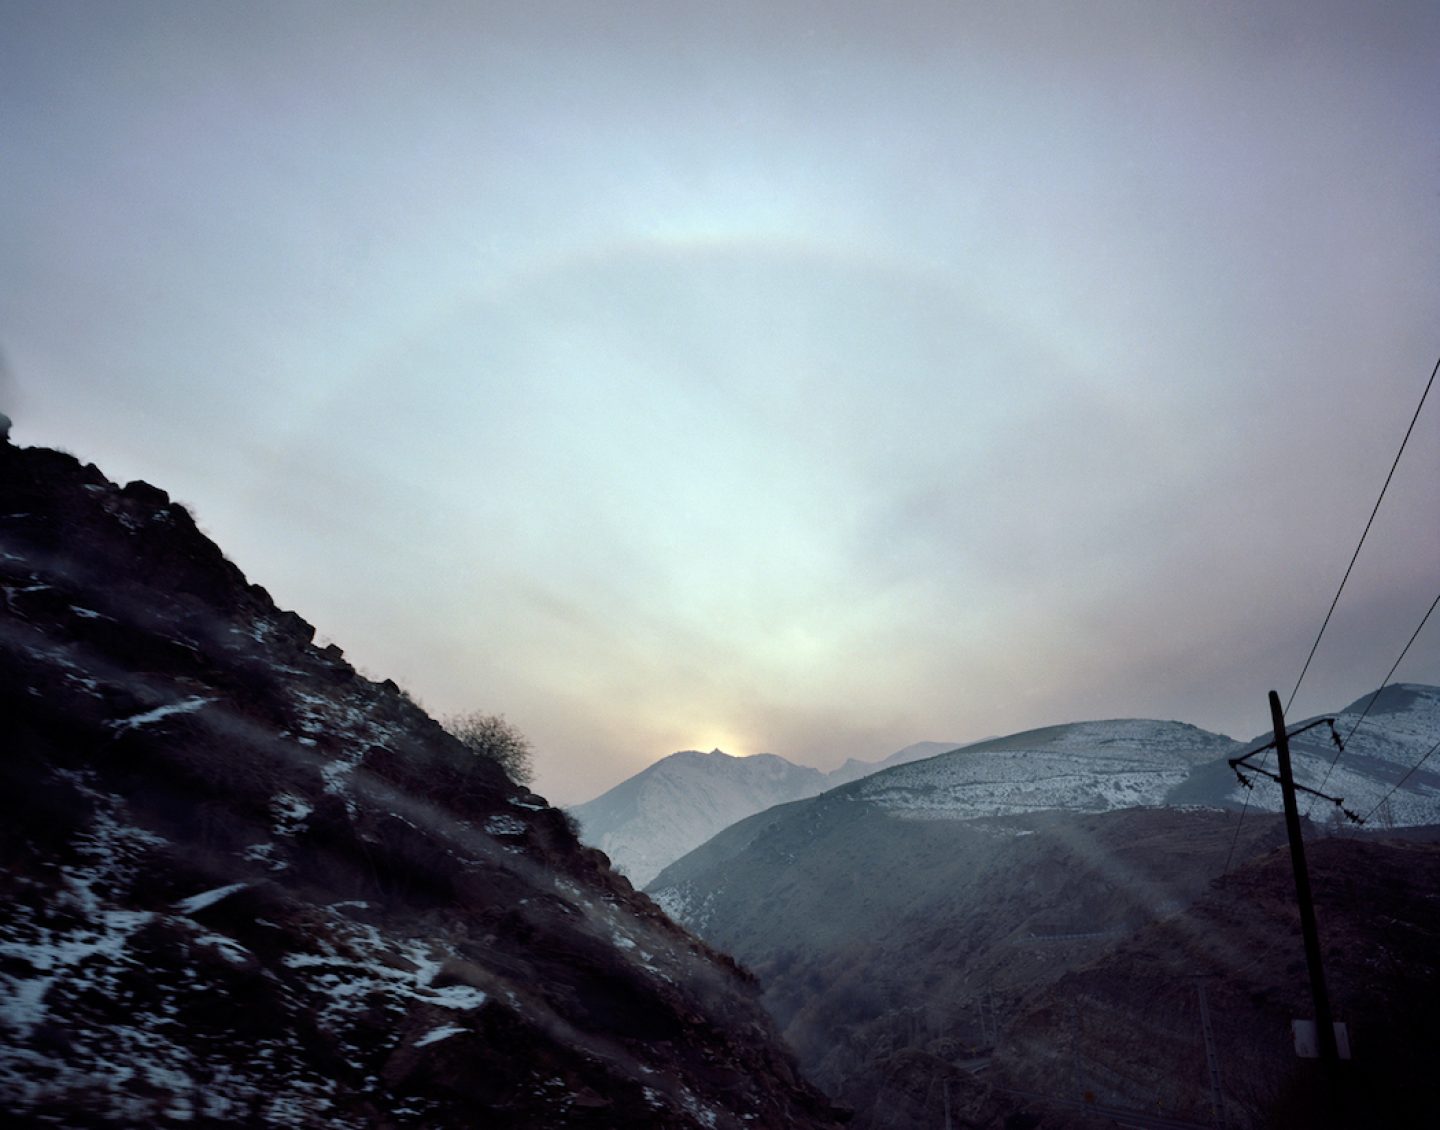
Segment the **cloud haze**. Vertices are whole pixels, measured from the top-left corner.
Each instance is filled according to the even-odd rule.
[[[768,751],[824,767],[927,739],[960,740],[1081,717],[1170,716],[1246,738],[1266,725],[1265,691],[1292,687],[1440,348],[1440,173],[1432,128],[1440,116],[1440,10],[1429,4],[605,4],[8,4],[0,13],[0,339],[12,366],[16,440],[71,448],[116,478],[147,477],[185,500],[241,567],[378,677],[394,676],[436,711],[502,710],[535,740],[541,790],[560,802],[585,800],[674,748]],[[1440,586],[1440,404],[1428,405],[1295,710],[1333,709],[1377,684]],[[1430,626],[1397,677],[1440,682],[1440,626]]]

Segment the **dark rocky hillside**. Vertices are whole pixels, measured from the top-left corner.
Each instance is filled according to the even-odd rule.
[[[834,1124],[834,1109],[796,1075],[747,974],[672,923],[575,838],[562,813],[465,752],[395,686],[359,677],[336,647],[315,647],[312,628],[248,582],[164,492],[141,482],[118,487],[67,454],[0,443],[0,1103],[10,1124],[85,1125],[822,1127]]]
[[[758,832],[747,845],[703,875],[690,871],[688,856],[663,874],[650,890],[673,915],[754,969],[766,987],[766,1002],[813,1080],[859,1110],[858,1125],[923,1126],[940,1112],[941,1093],[931,1084],[943,1065],[987,1057],[993,1047],[997,1023],[1012,1016],[1040,986],[1097,957],[1145,924],[1176,911],[1199,896],[1223,866],[1235,824],[1222,813],[1137,809],[1098,814],[1052,812],[964,821],[909,819],[834,793],[751,819]],[[1284,837],[1274,817],[1246,821],[1240,851],[1267,850]],[[897,1072],[921,1071],[918,1097],[891,1078]],[[737,843],[750,828],[729,830]]]
[[[1285,848],[1248,863],[1218,882],[1186,913],[1151,925],[1093,963],[1066,974],[1033,999],[1006,1029],[994,1062],[1000,1086],[1056,1096],[1074,1106],[1031,1104],[1046,1113],[1044,1126],[1109,1126],[1109,1118],[1084,1115],[1086,1105],[1148,1110],[1199,1124],[1215,1124],[1217,1102],[1229,1127],[1440,1126],[1440,1095],[1428,1077],[1437,1047],[1434,1018],[1440,1013],[1440,844],[1334,837],[1307,844],[1328,988],[1336,1019],[1346,1024],[1354,1059],[1344,1064],[1338,1094],[1329,1091],[1316,1062],[1295,1058],[1290,1020],[1314,1015],[1294,904],[1292,868]],[[1199,1013],[1202,985],[1214,1034],[1219,1095],[1211,1087]]]

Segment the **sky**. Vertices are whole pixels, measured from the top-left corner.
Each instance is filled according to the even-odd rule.
[[[1267,690],[1290,695],[1440,351],[1440,6],[1427,2],[830,2],[144,3],[0,0],[0,401],[19,443],[68,449],[120,482],[143,477],[187,504],[235,563],[375,679],[394,677],[434,713],[502,712],[534,742],[538,790],[557,803],[580,803],[678,748],[774,753],[824,769],[924,740],[961,742],[1063,721],[1130,716],[1182,720],[1246,740],[1268,727]],[[1440,391],[1427,403],[1291,713],[1334,711],[1377,686],[1440,589]],[[1394,677],[1440,684],[1440,614]]]

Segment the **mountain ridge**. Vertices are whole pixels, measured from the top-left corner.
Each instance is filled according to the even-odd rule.
[[[639,888],[651,881],[666,865],[736,821],[777,804],[812,796],[876,771],[956,748],[957,744],[918,741],[873,764],[851,760],[828,773],[767,753],[735,757],[716,748],[708,753],[693,750],[679,751],[651,764],[593,800],[568,808],[580,825],[582,840],[605,852],[615,866]]]

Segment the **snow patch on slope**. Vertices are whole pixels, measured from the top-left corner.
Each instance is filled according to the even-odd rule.
[[[113,723],[114,729],[118,732],[134,729],[153,724],[173,715],[197,712],[213,700],[200,696],[194,696],[177,703],[167,704]]]

